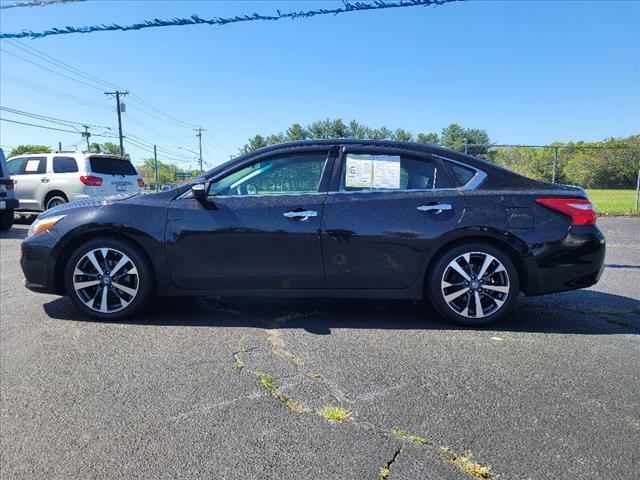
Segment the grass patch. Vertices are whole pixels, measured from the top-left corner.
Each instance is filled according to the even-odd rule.
[[[240,372],[244,367],[244,365],[240,360],[236,359],[233,365],[233,368],[238,372]]]
[[[595,206],[596,210],[599,214],[611,215],[618,214],[640,214],[640,212],[635,210],[635,190],[616,190],[594,189],[588,189],[586,191],[590,199]]]
[[[458,456],[445,447],[443,450],[450,461],[455,465],[464,470],[471,475],[477,478],[484,479],[490,479],[495,477],[490,467],[481,465],[473,459],[473,455],[470,450],[466,451],[464,455]]]
[[[265,373],[260,373],[259,378],[260,384],[264,387],[269,390],[274,390],[277,386],[277,382],[274,377],[269,374]]]
[[[380,467],[379,474],[379,479],[381,480],[385,480],[389,477],[390,471],[390,470],[388,467],[384,466],[385,467]]]
[[[352,417],[352,411],[344,409],[340,407],[333,407],[327,406],[320,410],[319,414],[327,420],[331,422],[341,422],[346,420]]]

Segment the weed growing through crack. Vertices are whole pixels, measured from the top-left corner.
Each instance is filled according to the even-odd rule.
[[[469,449],[463,455],[459,456],[452,452],[447,448],[442,448],[442,449],[449,460],[455,465],[464,470],[471,475],[477,478],[484,479],[489,479],[494,478],[493,472],[492,472],[490,467],[481,465],[473,459],[473,454]]]
[[[233,365],[233,368],[238,372],[240,372],[244,367],[244,365],[240,360],[236,359]]]
[[[341,422],[346,420],[352,417],[352,411],[344,409],[340,407],[335,407],[327,406],[320,410],[319,414],[327,420],[331,422]]]
[[[431,442],[427,439],[423,437],[411,434],[410,434],[405,430],[397,428],[392,430],[395,436],[399,438],[404,438],[417,444],[425,446],[427,445],[431,445]]]
[[[269,390],[274,390],[277,386],[277,382],[273,376],[269,374],[265,373],[260,373],[259,378],[260,384],[264,387]]]
[[[388,467],[384,466],[385,467],[380,467],[379,474],[379,479],[381,480],[385,480],[389,477],[390,471],[390,470]]]

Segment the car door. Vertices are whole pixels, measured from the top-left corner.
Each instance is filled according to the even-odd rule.
[[[319,233],[327,186],[334,159],[328,146],[318,149],[294,150],[284,154],[274,154],[248,160],[211,178],[207,184],[208,191],[207,202],[184,195],[173,201],[169,210],[166,228],[166,252],[172,280],[180,288],[196,290],[255,290],[312,289],[323,287],[323,263]]]
[[[438,237],[453,229],[463,214],[462,196],[452,183],[439,158],[408,150],[351,145],[342,149],[334,173],[324,211],[322,227],[322,240],[327,288],[377,289],[399,289],[411,287],[423,270],[425,255]]]
[[[43,210],[43,200],[49,188],[48,184],[49,180],[47,173],[47,156],[29,156],[22,159],[12,159],[10,163],[20,160],[20,164],[18,172],[14,179],[16,191],[16,193],[20,201],[20,208],[23,210]]]

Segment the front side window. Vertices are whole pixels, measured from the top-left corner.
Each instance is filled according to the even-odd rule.
[[[67,173],[78,172],[78,167],[76,161],[73,157],[53,157],[53,173]]]
[[[9,175],[17,175],[19,174],[24,161],[24,158],[15,158],[8,161],[7,164]]]
[[[327,158],[327,153],[321,153],[298,154],[265,159],[243,168],[210,184],[208,196],[221,196],[265,195],[314,193],[318,191],[323,171]]]
[[[442,187],[438,178],[438,168],[435,162],[429,159],[418,158],[401,155],[388,155],[347,153],[342,163],[340,190],[347,192],[351,191],[396,190],[428,190]]]
[[[25,160],[24,166],[22,174],[26,175],[33,174],[44,174],[46,171],[46,157],[27,157]]]

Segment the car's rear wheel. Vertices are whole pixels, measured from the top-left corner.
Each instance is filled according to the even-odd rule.
[[[0,231],[8,230],[12,227],[14,220],[14,210],[5,210],[0,212]]]
[[[45,208],[47,210],[58,206],[69,202],[68,201],[64,196],[55,194],[57,195],[55,195],[51,196],[47,201]]]
[[[65,270],[65,281],[66,291],[78,308],[89,315],[105,320],[120,319],[131,315],[143,308],[153,295],[153,273],[151,265],[144,254],[134,245],[119,239],[98,238],[81,245],[70,257]]]
[[[500,319],[509,313],[517,297],[519,290],[519,280],[517,270],[508,255],[499,249],[483,243],[471,243],[457,246],[445,252],[430,271],[429,284],[429,294],[434,306],[438,312],[448,319],[460,324],[475,326],[485,325]]]

